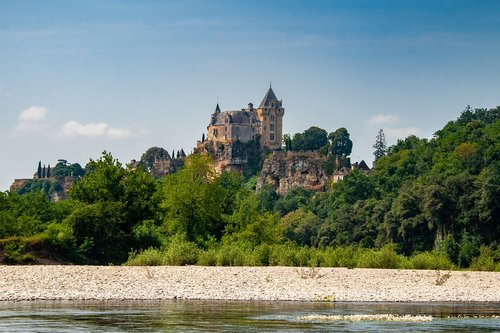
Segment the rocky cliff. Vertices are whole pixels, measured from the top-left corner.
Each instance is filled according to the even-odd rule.
[[[59,201],[67,198],[68,196],[69,190],[74,183],[79,179],[79,177],[73,176],[64,176],[66,177],[57,178],[53,177],[49,178],[37,179],[15,179],[13,183],[10,188],[10,192],[15,192],[19,194],[24,194],[30,192],[34,192],[43,191],[49,196],[51,200],[55,201]]]
[[[264,161],[259,181],[256,188],[262,187],[265,183],[271,185],[280,195],[284,194],[293,187],[300,187],[312,190],[324,190],[330,182],[330,177],[324,172],[323,167],[327,161],[326,157],[322,156],[317,152],[288,152],[276,151],[269,155]]]

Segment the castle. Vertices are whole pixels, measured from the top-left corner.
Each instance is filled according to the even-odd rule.
[[[260,145],[263,149],[272,151],[281,149],[282,139],[282,129],[284,110],[281,100],[278,100],[271,86],[270,87],[259,106],[256,110],[250,102],[247,108],[234,111],[221,112],[218,102],[214,113],[211,116],[210,123],[207,128],[208,132],[208,141],[216,143],[228,144],[239,141],[245,143],[255,139],[259,136]]]
[[[203,133],[202,140],[197,142],[194,152],[207,153],[214,159],[215,167],[219,172],[226,171],[253,172],[249,169],[254,169],[260,166],[260,159],[263,152],[280,150],[282,143],[282,131],[284,111],[281,100],[277,98],[271,86],[270,86],[258,108],[254,108],[253,104],[249,103],[247,109],[222,111],[218,103],[207,127],[207,137]]]

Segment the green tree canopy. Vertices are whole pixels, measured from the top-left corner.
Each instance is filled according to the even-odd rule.
[[[330,140],[331,146],[331,150],[334,155],[340,155],[349,156],[351,153],[353,144],[349,137],[350,136],[346,128],[340,128],[333,132],[328,135],[328,139]]]
[[[164,148],[158,147],[152,147],[146,150],[146,151],[141,157],[140,161],[146,166],[148,170],[152,170],[151,169],[156,159],[168,159],[172,158],[168,152]]]

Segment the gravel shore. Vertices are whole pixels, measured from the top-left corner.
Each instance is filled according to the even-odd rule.
[[[195,266],[173,267],[168,266],[156,267],[70,266],[0,266],[0,301],[43,300],[152,300],[175,299],[240,300],[323,301],[386,302],[500,302],[500,272],[487,272],[369,269],[321,268],[263,267],[207,267]]]

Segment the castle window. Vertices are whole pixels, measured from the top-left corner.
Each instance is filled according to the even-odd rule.
[[[271,123],[270,126],[270,130],[273,131],[275,130],[275,124]]]
[[[275,121],[275,115],[270,115],[270,121]]]
[[[264,125],[264,132],[267,128],[266,125]]]
[[[271,133],[270,136],[270,141],[275,141],[275,137],[274,133]]]
[[[264,121],[268,120],[267,119],[267,117],[264,117]]]

